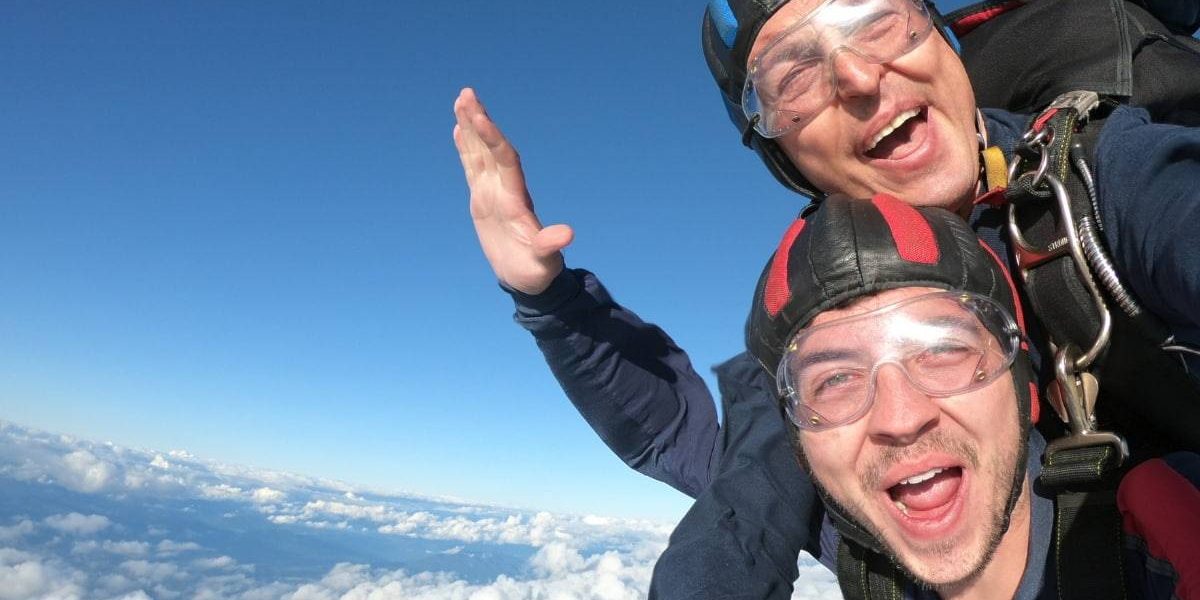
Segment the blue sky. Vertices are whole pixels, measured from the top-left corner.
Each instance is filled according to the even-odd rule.
[[[702,2],[467,2],[454,2],[8,3],[0,14],[0,322],[0,419],[137,447],[186,450],[209,458],[399,490],[563,511],[674,520],[689,506],[684,496],[628,470],[602,445],[561,394],[528,336],[511,322],[511,308],[477,247],[467,212],[467,192],[450,137],[453,99],[462,86],[473,86],[520,150],[542,220],[571,223],[578,233],[567,263],[598,272],[618,300],[670,332],[702,371],[736,352],[753,284],[764,261],[801,203],[768,176],[728,123],[697,47]]]

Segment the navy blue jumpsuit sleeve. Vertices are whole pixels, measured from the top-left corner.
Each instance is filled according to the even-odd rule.
[[[726,450],[716,477],[677,526],[655,568],[649,596],[655,599],[734,598],[757,599],[790,599],[798,573],[797,557],[804,549],[831,566],[830,556],[822,556],[822,505],[813,485],[796,460],[768,375],[745,352],[717,368],[726,417]]]
[[[1144,308],[1158,316],[1179,339],[1194,346],[1200,346],[1200,234],[1200,128],[1150,123],[1148,115],[1139,109],[1120,107],[1108,119],[1097,144],[1096,169],[1100,210],[1105,236],[1117,270]],[[1200,362],[1192,360],[1193,373]]]
[[[636,470],[694,497],[707,487],[720,455],[715,405],[704,381],[694,370],[687,355],[662,330],[616,303],[594,274],[580,269],[565,269],[544,293],[531,296],[507,289],[517,302],[516,322],[532,333],[554,374],[574,406],[615,454]]]

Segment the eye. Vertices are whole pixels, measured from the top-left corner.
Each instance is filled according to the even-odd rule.
[[[900,27],[903,21],[902,17],[896,11],[880,11],[858,21],[852,30],[845,32],[846,37],[851,38],[860,43],[869,43],[878,41],[888,37],[894,29]]]
[[[822,73],[822,60],[818,58],[811,58],[795,64],[794,68],[788,70],[777,82],[775,86],[775,97],[785,100],[793,99],[802,95],[812,88],[817,78]]]
[[[825,370],[820,373],[805,377],[806,383],[803,387],[807,404],[817,404],[838,402],[843,401],[851,396],[865,384],[867,378],[865,372],[855,369],[842,368],[833,370]]]
[[[922,368],[939,368],[956,366],[968,361],[977,361],[980,351],[968,344],[953,340],[944,340],[927,348],[915,356],[914,362]]]
[[[832,375],[827,378],[821,383],[820,388],[825,389],[833,388],[841,385],[845,385],[851,381],[853,377],[853,373],[841,372]]]

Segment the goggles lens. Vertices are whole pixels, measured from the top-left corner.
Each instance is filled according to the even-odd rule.
[[[843,48],[874,64],[886,63],[907,53],[922,43],[932,29],[932,20],[922,0],[828,0],[773,40],[750,65],[742,99],[743,112],[759,133],[768,138],[777,137],[810,121],[826,107],[834,95],[837,85],[832,66],[835,54]]]
[[[863,416],[873,403],[878,371],[886,365],[900,369],[914,388],[931,397],[952,396],[984,387],[1009,369],[1021,343],[1021,334],[1009,312],[988,297],[962,292],[935,292],[898,302],[867,313],[801,330],[786,349],[777,374],[780,395],[786,400],[787,414],[798,427],[808,430],[821,430],[847,424]]]

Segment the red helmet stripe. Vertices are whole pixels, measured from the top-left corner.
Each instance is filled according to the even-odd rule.
[[[803,230],[806,223],[801,217],[793,222],[785,233],[773,257],[764,293],[764,301],[765,307],[771,317],[775,317],[791,299],[791,291],[787,276],[790,251],[796,239]]]
[[[949,25],[956,36],[965,36],[980,25],[994,17],[1025,4],[1025,2],[1020,0],[1015,0],[970,14],[960,18],[953,22]]]
[[[916,209],[886,194],[877,194],[871,200],[884,218],[891,232],[901,258],[910,262],[935,265],[939,262],[940,251],[930,225]]]
[[[1022,333],[1026,334],[1026,326],[1023,314],[1023,308],[1014,282],[1005,264],[995,252],[983,241],[979,240],[980,247],[987,252],[997,264],[1009,288],[1015,312],[1014,316]],[[1040,405],[1037,385],[1031,381],[1029,385],[1030,389],[1031,408],[1030,413],[1032,423],[1037,424],[1040,418]],[[1020,345],[1023,350],[1028,351],[1027,339],[1023,336]]]

